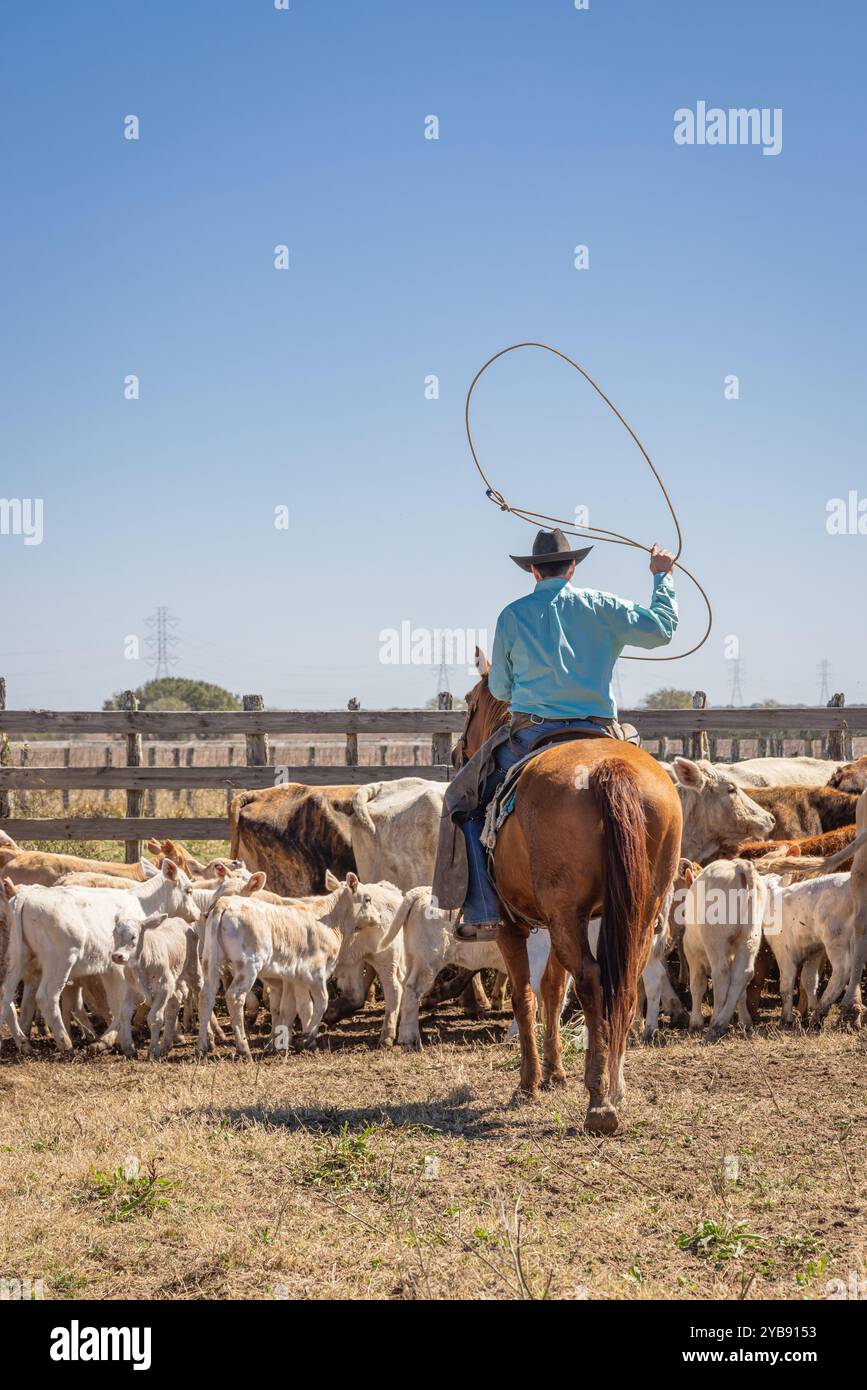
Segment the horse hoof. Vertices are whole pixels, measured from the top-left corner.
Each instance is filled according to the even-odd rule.
[[[553,1071],[542,1081],[542,1089],[546,1090],[559,1089],[565,1089],[568,1083],[566,1073],[562,1070],[557,1071]]]
[[[584,1126],[587,1133],[600,1135],[613,1135],[617,1130],[619,1122],[617,1112],[611,1104],[604,1104],[599,1106],[589,1106],[585,1119]]]

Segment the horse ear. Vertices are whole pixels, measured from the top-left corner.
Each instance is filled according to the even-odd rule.
[[[476,668],[480,676],[486,676],[490,670],[491,664],[487,656],[481,647],[475,646],[475,662]]]

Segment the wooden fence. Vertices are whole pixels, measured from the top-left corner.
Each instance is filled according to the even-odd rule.
[[[241,712],[194,712],[140,711],[131,692],[126,693],[121,710],[95,712],[7,710],[5,681],[0,677],[0,827],[15,840],[89,839],[123,840],[128,863],[139,857],[141,841],[151,836],[206,840],[227,838],[229,821],[222,817],[154,817],[143,815],[143,798],[157,789],[222,788],[229,798],[236,790],[265,788],[287,782],[340,785],[418,775],[446,782],[452,773],[450,758],[453,735],[462,731],[465,713],[452,708],[451,695],[441,694],[438,710],[361,710],[357,700],[350,700],[346,711],[266,711],[261,695],[245,695]],[[657,741],[659,756],[668,756],[670,740],[677,739],[691,756],[714,756],[719,738],[730,740],[729,757],[738,759],[741,739],[756,740],[758,754],[782,753],[784,739],[799,739],[808,751],[819,740],[824,757],[851,759],[853,736],[867,735],[867,706],[846,707],[843,695],[834,696],[828,707],[782,707],[766,709],[708,708],[704,692],[695,692],[692,710],[622,710],[620,718],[636,725],[643,739]],[[102,734],[126,736],[126,766],[10,766],[9,734],[76,736]],[[69,817],[32,819],[10,815],[10,793],[124,789],[127,797],[126,817]],[[245,735],[246,763],[218,766],[181,765],[179,755],[171,768],[143,764],[142,737],[193,739],[203,735],[227,737],[232,734]],[[273,765],[269,740],[277,735],[310,735],[338,734],[345,736],[345,765]],[[358,735],[430,737],[431,764],[361,766],[358,754]]]

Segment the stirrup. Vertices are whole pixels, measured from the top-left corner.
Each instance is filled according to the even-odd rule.
[[[491,924],[472,924],[460,922],[455,926],[455,935],[464,942],[488,942],[497,940],[499,928],[499,922]]]

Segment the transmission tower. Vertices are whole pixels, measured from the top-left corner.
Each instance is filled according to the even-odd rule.
[[[830,698],[830,664],[828,659],[823,659],[818,666],[818,673],[820,684],[819,705],[827,705]]]
[[[442,651],[437,673],[437,694],[444,693],[450,693],[449,670],[444,658],[444,651]]]
[[[740,658],[732,658],[732,681],[730,697],[730,704],[733,706],[742,706],[744,702],[743,694],[741,686],[741,679],[742,663]]]
[[[169,676],[171,666],[176,665],[178,658],[171,653],[179,640],[172,631],[177,625],[177,619],[169,613],[168,607],[160,606],[146,621],[146,625],[153,630],[153,635],[146,638],[145,643],[149,653],[145,659],[149,665],[154,666],[154,679],[158,680]]]

